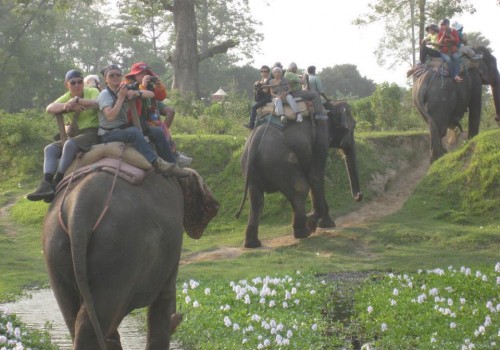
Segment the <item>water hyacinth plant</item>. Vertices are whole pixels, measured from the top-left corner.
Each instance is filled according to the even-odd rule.
[[[311,275],[303,275],[298,272],[295,276],[272,277],[268,276],[223,283],[217,283],[206,281],[191,281],[183,283],[182,290],[178,294],[177,305],[178,311],[184,314],[183,322],[173,337],[187,346],[202,349],[320,349],[332,341],[326,334],[326,321],[322,314],[329,294],[328,289],[332,288],[327,283]]]
[[[50,336],[47,332],[28,329],[25,324],[22,323],[16,315],[10,313],[8,310],[0,308],[0,350],[33,350],[37,349],[50,350],[55,350],[59,348],[51,343]]]
[[[500,349],[500,262],[494,267],[484,272],[464,267],[457,269],[450,266],[446,269],[437,269],[419,272],[413,275],[403,274],[404,275],[389,274],[372,283],[365,284],[356,297],[355,309],[360,326],[359,335],[366,342],[365,349]]]

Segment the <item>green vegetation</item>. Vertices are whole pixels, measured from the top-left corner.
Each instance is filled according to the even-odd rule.
[[[388,332],[380,333],[381,322],[369,323],[365,305],[370,305],[377,311],[390,297],[386,278],[377,278],[375,283],[361,283],[374,270],[377,276],[386,271],[411,276],[414,285],[423,284],[444,290],[437,280],[426,281],[431,274],[418,274],[417,270],[467,266],[473,271],[480,270],[493,283],[491,269],[498,261],[500,223],[494,211],[500,206],[500,189],[498,175],[500,164],[500,130],[483,131],[475,138],[435,163],[401,210],[379,221],[318,232],[310,238],[274,249],[241,250],[249,203],[247,201],[241,220],[235,220],[234,215],[242,199],[243,189],[239,158],[247,132],[241,127],[246,118],[236,116],[240,107],[235,103],[224,110],[226,114],[217,116],[200,107],[201,114],[197,117],[178,115],[174,123],[174,133],[179,149],[194,157],[193,167],[202,175],[221,204],[219,213],[200,240],[185,239],[182,255],[183,262],[179,272],[179,309],[186,317],[176,336],[183,341],[192,337],[189,332],[202,329],[211,334],[211,338],[229,341],[217,348],[232,348],[236,341],[242,342],[241,334],[215,321],[213,312],[202,312],[193,306],[194,296],[200,304],[216,308],[226,300],[235,316],[226,313],[233,325],[238,323],[242,331],[246,313],[252,312],[249,305],[236,300],[228,288],[229,282],[268,276],[283,278],[287,275],[297,279],[297,271],[312,284],[327,280],[323,289],[316,288],[316,296],[302,297],[303,304],[311,306],[311,313],[318,313],[314,305],[323,305],[322,319],[309,313],[305,318],[315,318],[320,333],[312,333],[311,320],[299,321],[308,326],[303,339],[315,337],[321,342],[322,335],[328,334],[346,344],[356,339],[371,342],[386,337],[395,348],[402,348],[414,336],[402,330],[391,334],[392,325],[384,321],[388,326]],[[40,239],[41,225],[48,205],[42,202],[34,203],[21,198],[39,180],[44,145],[49,143],[55,131],[55,123],[48,117],[32,111],[14,115],[0,114],[0,202],[9,215],[0,215],[0,248],[2,255],[0,266],[0,301],[12,300],[26,287],[47,284]],[[367,203],[378,195],[374,181],[397,171],[403,165],[410,169],[416,166],[423,153],[427,155],[426,132],[386,132],[382,133],[358,133],[357,141],[362,187]],[[363,204],[352,201],[343,163],[333,151],[327,165],[327,199],[334,217],[359,209]],[[291,236],[289,204],[280,194],[267,195],[259,236],[265,241],[274,238]],[[181,286],[191,280],[200,281],[198,292],[210,287],[212,296],[195,295],[190,289],[191,302],[187,306]],[[215,252],[222,248],[240,252],[217,260],[195,261],[195,254]],[[397,312],[404,320],[425,309],[410,307],[399,300]],[[443,341],[444,324],[441,318],[436,318],[437,342]],[[352,275],[363,274],[360,278],[341,280],[329,276]],[[500,302],[489,294],[487,286],[482,295],[496,305]],[[463,337],[451,339],[457,347],[465,341]],[[248,337],[248,342],[257,347],[261,340]],[[483,320],[474,319],[467,321],[477,328]],[[209,124],[212,132],[215,124],[220,135],[208,134]],[[281,311],[266,318],[282,319]],[[462,298],[473,301],[474,296],[460,294]],[[391,314],[377,314],[384,320]],[[451,284],[452,280],[444,279],[442,283]],[[462,278],[455,283],[467,283]],[[412,294],[406,300],[419,297]],[[24,129],[40,130],[35,133]]]

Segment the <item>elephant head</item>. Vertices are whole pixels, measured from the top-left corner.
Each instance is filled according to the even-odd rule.
[[[351,192],[354,200],[358,202],[362,200],[363,195],[360,189],[359,174],[357,164],[356,147],[354,133],[356,122],[352,115],[350,107],[345,101],[338,101],[336,102],[327,102],[323,105],[328,112],[329,120],[329,136],[330,134],[329,146],[332,148],[338,149],[344,160],[348,174],[351,187]]]
[[[189,169],[191,175],[187,177],[178,179],[184,198],[184,221],[183,219],[184,228],[189,236],[194,239],[198,239],[200,238],[209,222],[217,215],[219,204],[217,200],[213,197],[212,193],[205,183],[200,175],[194,169]]]
[[[492,91],[496,113],[495,118],[496,122],[500,122],[500,75],[498,70],[497,63],[496,59],[487,48],[483,47],[478,47],[474,49],[478,53],[482,54],[483,58],[479,62],[479,69],[483,85],[490,85]]]

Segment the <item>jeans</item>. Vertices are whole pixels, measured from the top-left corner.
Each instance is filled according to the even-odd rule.
[[[284,115],[283,103],[281,99],[282,98],[273,98],[273,102],[275,106],[275,110],[279,117],[280,116]],[[289,94],[286,95],[286,100],[292,109],[296,114],[300,112],[297,105],[293,97]]]
[[[447,62],[451,77],[454,78],[459,74],[460,70],[460,62],[459,60],[460,54],[457,52],[451,55],[449,55],[444,53],[440,53],[443,60]]]
[[[150,163],[155,163],[157,156],[151,147],[147,142],[142,133],[138,128],[134,127],[129,127],[124,129],[115,129],[101,136],[103,143],[107,143],[112,142],[119,141],[133,144],[134,148],[146,158]],[[160,132],[163,134],[160,128]]]
[[[175,163],[175,159],[169,142],[162,129],[163,128],[157,127],[149,126],[147,135],[151,141],[157,148],[158,154],[161,158],[171,163]]]
[[[271,102],[271,98],[269,96],[268,98],[257,101],[252,105],[250,118],[249,125],[252,127],[254,127],[257,113],[257,109],[264,106],[268,103]]]
[[[322,115],[323,113],[323,107],[321,101],[320,95],[316,92],[314,91],[300,90],[296,90],[289,93],[295,98],[296,97],[300,97],[306,100],[312,100],[313,104],[314,111],[314,115]]]
[[[75,142],[69,139],[61,147],[61,142],[57,142],[47,145],[44,149],[44,164],[43,168],[44,174],[50,174],[54,175],[56,171],[63,174],[69,167],[71,163],[74,159],[79,150],[79,149]]]

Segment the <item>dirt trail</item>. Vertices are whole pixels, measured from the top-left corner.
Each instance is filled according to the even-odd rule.
[[[397,211],[401,208],[421,179],[427,172],[430,166],[428,157],[426,151],[414,165],[404,164],[400,171],[388,170],[387,174],[384,174],[373,181],[378,183],[373,185],[381,188],[378,196],[371,201],[362,205],[359,209],[342,216],[334,218],[337,226],[335,229],[318,229],[312,236],[332,233],[344,227],[351,227],[378,220]],[[236,258],[249,250],[241,247],[223,247],[216,250],[192,254],[181,259],[181,265],[195,262]],[[297,241],[291,233],[287,235],[267,240],[261,240],[263,245],[259,250],[271,250],[281,247],[297,244]]]
[[[15,200],[10,200],[9,202],[0,207],[0,230],[1,230],[6,234],[4,235],[10,236],[15,235],[17,231],[9,216],[9,211],[11,207],[15,204]]]

